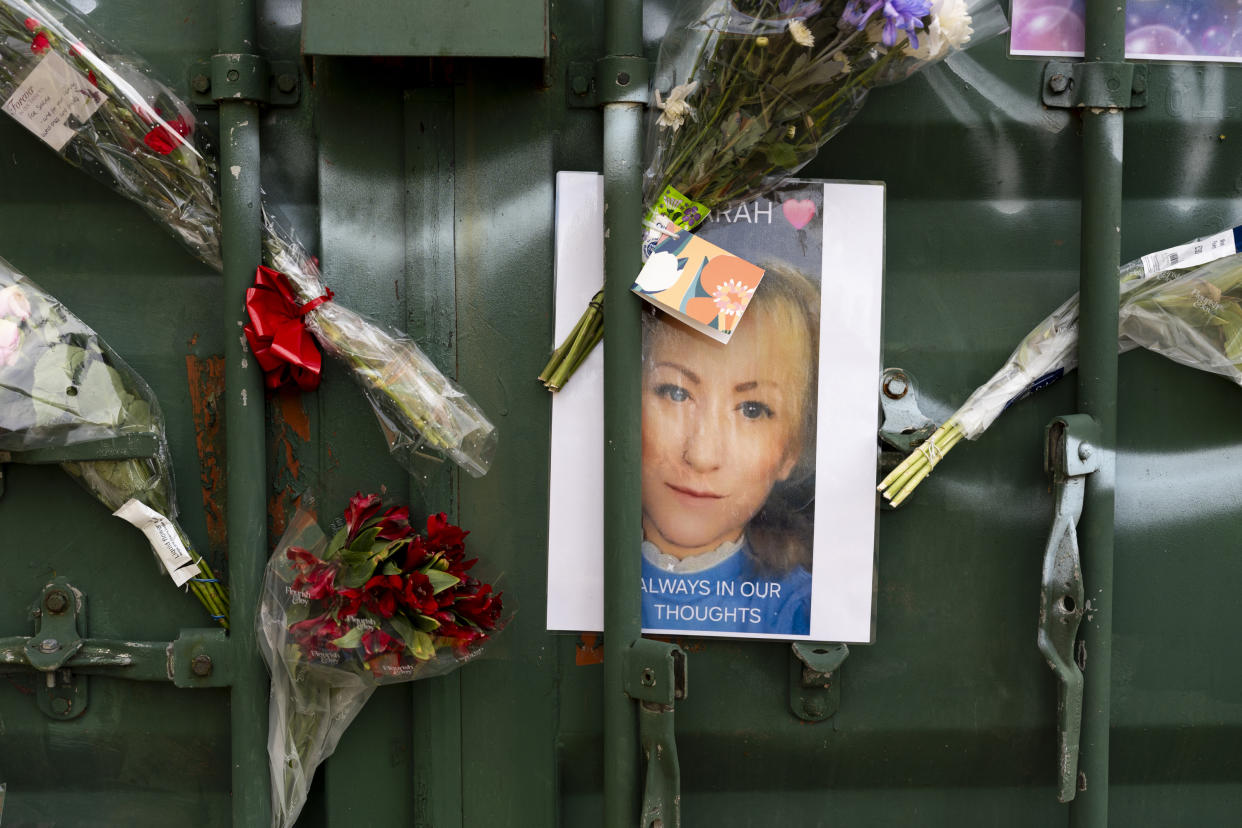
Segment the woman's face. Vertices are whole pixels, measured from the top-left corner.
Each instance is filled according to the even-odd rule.
[[[645,537],[667,554],[682,558],[712,550],[725,541],[736,540],[766,500],[774,484],[787,478],[798,460],[799,437],[807,384],[804,337],[796,331],[774,331],[765,314],[751,312],[726,347],[670,321],[659,322],[644,367],[642,407],[642,500]]]

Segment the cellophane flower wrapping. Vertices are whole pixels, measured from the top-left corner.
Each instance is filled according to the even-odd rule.
[[[465,558],[465,532],[447,522],[443,514],[429,517],[422,535],[410,523],[407,508],[381,510],[377,495],[353,497],[342,528],[329,540],[310,511],[298,510],[267,566],[257,622],[259,647],[272,675],[268,739],[273,801],[273,826],[292,826],[303,806],[316,767],[333,752],[343,733],[379,685],[444,675],[480,654],[486,641],[503,626],[501,596],[469,574],[476,561]]]
[[[650,118],[643,197],[649,209],[657,207],[669,186],[691,202],[694,215],[680,225],[688,229],[708,211],[727,208],[762,194],[799,170],[860,110],[871,88],[900,81],[956,51],[974,45],[1008,28],[996,0],[685,0],[678,5],[661,45],[654,85],[660,96]]]
[[[217,164],[210,152],[212,142],[195,119],[191,107],[151,72],[141,58],[122,51],[94,33],[73,11],[52,0],[0,0],[0,105],[67,160],[140,205],[196,256],[215,270],[221,269]],[[307,313],[308,326],[323,349],[347,365],[372,404],[393,456],[414,475],[423,474],[417,459],[427,450],[439,451],[477,477],[488,470],[496,445],[496,428],[461,387],[445,376],[408,335],[381,325],[331,301]],[[327,294],[316,261],[266,213],[264,253],[269,266],[282,271],[305,303]],[[36,116],[33,101],[43,100],[37,111],[59,116]]]
[[[1174,250],[1210,248],[1223,234],[1215,234],[1125,263],[1119,270],[1120,292],[1118,352],[1123,353],[1141,346],[1193,368],[1219,373],[1242,385],[1242,292],[1242,254],[1232,254],[1200,264],[1164,254]],[[1001,369],[974,392],[946,422],[956,422],[967,439],[976,440],[1010,405],[1043,388],[1076,368],[1079,331],[1079,297],[1077,292],[1034,328],[1018,345]]]
[[[1242,386],[1242,254],[1236,253],[1190,269],[1166,272],[1146,280],[1128,296],[1121,309],[1120,328],[1122,335],[1139,345],[1184,365],[1223,376]]]
[[[337,302],[327,300],[306,314],[306,324],[325,351],[350,367],[352,376],[362,389],[381,426],[391,453],[412,473],[419,468],[418,457],[428,449],[442,453],[475,477],[486,475],[498,444],[495,427],[462,387],[444,375],[407,334],[379,324]],[[328,294],[318,265],[279,223],[265,213],[265,249],[269,265],[286,277],[303,305]]]
[[[75,13],[58,3],[32,0],[0,0],[0,101],[9,115],[21,121],[62,157],[140,205],[208,265],[220,270],[216,167],[207,154],[207,141],[190,107],[137,56],[125,54],[94,33]]]
[[[168,519],[199,569],[201,578],[190,585],[212,615],[227,627],[228,599],[176,520],[177,513],[172,465],[159,403],[148,385],[89,327],[59,301],[4,260],[0,258],[0,451],[17,452],[63,447],[136,434],[149,434],[157,437],[157,449],[153,457],[61,462],[63,469],[112,512],[134,499]]]

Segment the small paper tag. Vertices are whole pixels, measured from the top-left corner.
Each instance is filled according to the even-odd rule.
[[[631,289],[644,299],[699,331],[726,344],[737,327],[764,275],[764,269],[742,259],[686,230],[670,235],[654,249]]]
[[[1145,255],[1141,258],[1146,278],[1170,269],[1181,269],[1199,266],[1236,253],[1235,229],[1230,229],[1188,243]]]
[[[670,236],[681,230],[692,230],[708,216],[709,211],[705,206],[689,199],[670,185],[666,187],[656,202],[645,214],[643,220],[644,231],[642,247],[644,262],[656,246]]]
[[[89,119],[103,103],[104,95],[56,52],[49,52],[3,105],[2,109],[58,152],[62,149],[75,134],[78,127]]]
[[[172,522],[168,519],[136,499],[131,499],[112,514],[130,523],[145,534],[153,549],[176,585],[181,586],[189,579],[200,575],[199,568],[181,541]]]

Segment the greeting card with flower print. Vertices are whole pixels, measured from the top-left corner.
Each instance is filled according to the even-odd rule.
[[[764,275],[763,269],[731,254],[722,248],[688,231],[681,231],[667,238],[654,249],[632,287],[633,291],[657,307],[691,327],[723,343],[729,342]]]

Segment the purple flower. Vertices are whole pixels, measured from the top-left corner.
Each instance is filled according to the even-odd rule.
[[[930,13],[931,0],[874,0],[864,10],[864,4],[869,0],[849,0],[842,16],[842,21],[862,29],[877,10],[882,8],[882,12],[885,19],[881,41],[884,45],[891,48],[896,43],[898,30],[906,31],[912,48],[918,48],[916,30],[923,28],[922,17]]]
[[[778,4],[778,13],[783,17],[790,17],[804,20],[817,13],[821,10],[821,3],[816,0],[781,0]]]

